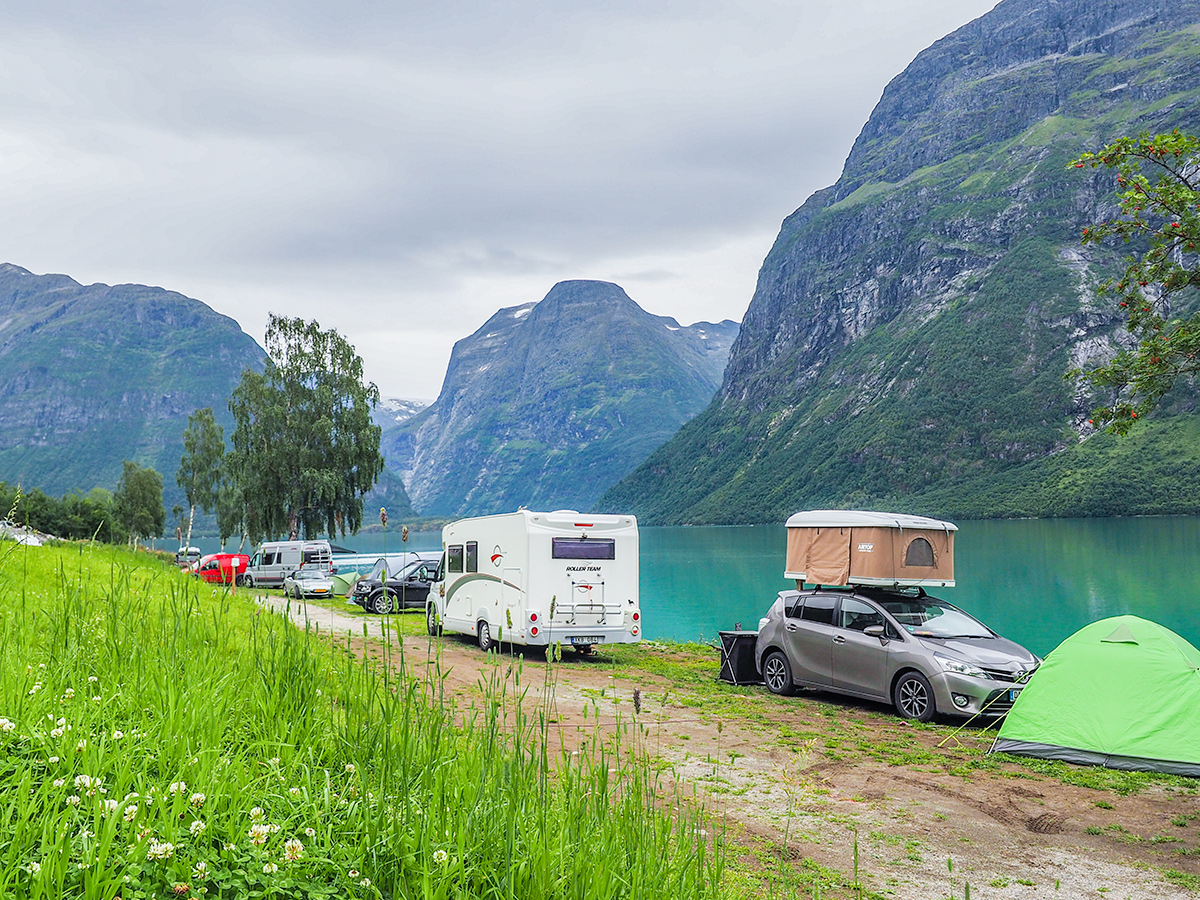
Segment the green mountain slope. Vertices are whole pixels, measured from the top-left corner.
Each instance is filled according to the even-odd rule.
[[[826,506],[890,507],[943,515],[1076,515],[1196,511],[1199,482],[1189,446],[1194,398],[1185,385],[1171,397],[1158,425],[1140,439],[1139,465],[1130,465],[1130,449],[1086,427],[1091,400],[1064,373],[1128,340],[1116,310],[1095,297],[1094,283],[1119,269],[1118,253],[1080,250],[1079,230],[1111,204],[1111,183],[1067,167],[1071,158],[1124,132],[1193,126],[1200,116],[1200,3],[1010,0],[926,50],[887,89],[852,150],[838,184],[817,193],[787,220],[767,258],[719,392],[710,407],[599,501],[597,509],[631,511],[651,523],[772,522],[800,508]],[[1099,472],[1118,477],[1122,491],[1109,491]]]
[[[558,283],[541,301],[499,311],[474,334],[456,343],[442,389],[434,404],[389,433],[383,451],[390,467],[403,473],[414,506],[422,515],[460,515],[509,511],[519,506],[587,509],[606,487],[628,472],[709,402],[718,385],[738,325],[732,322],[681,327],[674,319],[647,314],[616,285],[591,280]]]
[[[156,468],[163,476],[167,508],[180,498],[174,480],[183,450],[181,438],[189,413],[209,405],[228,436],[233,424],[225,402],[246,367],[261,369],[265,355],[254,340],[242,332],[235,321],[184,295],[143,285],[81,285],[64,275],[37,276],[13,264],[0,264],[0,423],[0,480],[39,488],[52,495],[96,487],[115,489],[125,458]]]

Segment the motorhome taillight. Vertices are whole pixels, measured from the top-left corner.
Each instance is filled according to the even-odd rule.
[[[529,615],[530,622],[536,622],[538,618],[537,612],[531,611]]]
[[[593,527],[593,523],[574,523],[574,527],[581,528],[589,528]]]
[[[530,632],[531,636],[536,636],[538,633],[538,628],[535,626],[531,628]]]
[[[635,610],[632,617],[635,622],[640,620],[640,613],[636,611]]]
[[[639,629],[636,625],[630,630],[633,635],[637,635],[639,631]]]

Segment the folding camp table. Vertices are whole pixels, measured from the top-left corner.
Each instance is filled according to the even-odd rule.
[[[758,631],[719,631],[720,642],[721,662],[719,678],[737,685],[762,683],[755,665],[755,647]]]

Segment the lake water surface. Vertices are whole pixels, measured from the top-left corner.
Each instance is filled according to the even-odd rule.
[[[1200,647],[1200,517],[1145,517],[1133,518],[958,521],[954,570],[958,587],[931,591],[977,616],[994,629],[1043,656],[1080,627],[1106,616],[1130,613],[1161,623]],[[778,592],[794,585],[783,579],[786,530],[782,525],[737,527],[641,527],[641,602],[647,639],[708,640],[738,624],[752,631]],[[440,550],[440,532],[412,532],[406,545],[401,543],[399,529],[386,535],[387,550]],[[385,536],[374,532],[336,541],[363,553],[383,552]]]
[[[1161,623],[1200,647],[1200,517],[1143,517],[1099,519],[997,520],[958,522],[955,553],[956,587],[930,591],[976,615],[995,630],[1043,656],[1083,625],[1108,616],[1130,613]],[[786,531],[781,526],[641,528],[641,597],[646,637],[682,640],[710,639],[740,622],[743,629],[752,631],[778,591],[795,586],[783,577]]]

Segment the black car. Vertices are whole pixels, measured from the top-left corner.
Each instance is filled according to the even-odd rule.
[[[398,612],[405,609],[424,609],[431,583],[434,579],[438,563],[436,559],[415,559],[403,564],[381,558],[368,575],[356,583],[351,599],[369,612],[380,614]],[[387,568],[386,586],[382,575]]]

